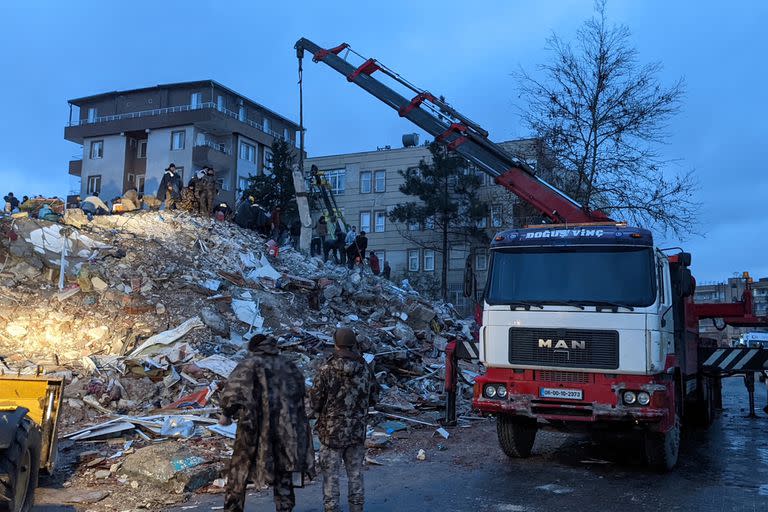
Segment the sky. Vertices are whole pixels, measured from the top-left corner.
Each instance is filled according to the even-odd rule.
[[[363,55],[374,57],[421,87],[445,96],[452,105],[489,130],[493,140],[506,140],[531,135],[518,117],[520,102],[513,73],[522,67],[531,71],[549,58],[545,41],[553,32],[568,40],[593,12],[592,0],[407,1],[363,2],[294,0],[287,2],[165,0],[125,2],[4,0],[0,4],[0,46],[3,56],[0,96],[4,104],[0,118],[0,190],[24,194],[66,195],[74,184],[67,172],[68,161],[82,152],[77,145],[64,140],[63,133],[69,114],[68,99],[99,93],[189,80],[214,79],[294,120],[298,120],[297,63],[292,45],[302,36],[328,48],[345,41]],[[703,204],[697,230],[704,235],[658,242],[662,246],[681,246],[693,254],[693,270],[699,282],[718,281],[747,270],[755,277],[768,277],[768,181],[764,139],[768,134],[768,104],[766,98],[768,1],[730,1],[608,0],[608,20],[629,26],[641,62],[660,61],[664,67],[659,79],[667,85],[684,76],[687,90],[682,111],[669,124],[669,139],[660,151],[681,170],[694,169],[700,185],[694,197]],[[399,147],[402,134],[419,130],[329,68],[306,59],[304,76],[305,123],[309,156],[371,150],[384,145]]]

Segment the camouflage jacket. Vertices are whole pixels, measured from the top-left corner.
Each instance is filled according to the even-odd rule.
[[[378,398],[379,386],[371,369],[360,355],[347,350],[336,351],[320,369],[316,376],[314,386],[310,393],[310,401],[312,409],[318,416],[317,429],[320,440],[325,445],[332,448],[342,448],[365,442],[368,408],[376,403]]]
[[[304,401],[305,393],[304,377],[294,364],[280,355],[274,345],[267,345],[238,364],[229,377],[220,399],[223,415],[239,420],[235,443],[236,460],[241,460],[246,452],[250,461],[250,479],[258,484],[274,482],[275,472],[298,472],[314,478],[314,454],[311,438],[311,432],[306,414]]]
[[[216,195],[218,191],[218,184],[217,179],[213,176],[206,174],[196,182],[195,188],[195,192],[198,198],[205,193],[211,195]]]

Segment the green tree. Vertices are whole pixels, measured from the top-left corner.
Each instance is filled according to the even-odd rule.
[[[388,218],[400,224],[398,228],[405,239],[420,247],[431,249],[442,256],[441,261],[440,295],[444,301],[448,299],[447,286],[449,244],[456,242],[486,241],[485,231],[477,227],[478,221],[488,215],[488,205],[479,199],[477,193],[481,183],[480,177],[473,171],[466,160],[433,141],[428,147],[431,154],[430,161],[422,160],[418,167],[399,172],[405,181],[399,188],[401,193],[419,200],[395,205]],[[409,228],[414,225],[422,227],[426,231],[414,231]]]
[[[270,170],[261,175],[249,177],[248,189],[243,192],[245,196],[250,195],[254,196],[258,204],[270,211],[277,207],[281,209],[284,222],[288,222],[298,216],[297,210],[296,197],[293,181],[292,171],[296,157],[295,149],[287,141],[276,138],[271,147]]]

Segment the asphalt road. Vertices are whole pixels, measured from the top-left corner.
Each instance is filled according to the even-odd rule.
[[[584,437],[549,433],[539,434],[531,459],[510,461],[498,448],[493,421],[458,431],[448,440],[421,437],[404,441],[411,449],[384,452],[376,458],[386,465],[366,470],[366,512],[417,511],[421,512],[468,511],[531,512],[604,510],[639,511],[768,511],[768,417],[759,409],[759,419],[746,419],[747,395],[740,378],[730,378],[724,385],[724,411],[709,430],[689,432],[683,442],[680,465],[670,474],[656,474],[643,464],[639,448],[631,443],[601,447],[594,446]],[[297,512],[322,511],[321,485],[312,484],[297,491]],[[198,497],[173,511],[206,511],[222,505],[223,495]],[[248,497],[247,512],[271,512],[274,508],[269,493],[256,493]],[[418,444],[429,453],[426,461],[417,463],[415,456]],[[757,400],[760,409],[765,405],[766,387],[759,384]],[[436,449],[439,441],[447,447],[443,452]]]

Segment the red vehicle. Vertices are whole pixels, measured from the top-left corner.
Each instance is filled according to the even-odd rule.
[[[587,209],[535,175],[528,165],[511,156],[488,138],[488,132],[438,97],[415,86],[374,59],[364,59],[344,44],[327,50],[304,38],[295,43],[300,63],[306,51],[388,105],[495,179],[498,183],[537,209],[551,224],[499,232],[491,243],[488,279],[481,301],[482,313],[477,349],[487,372],[475,381],[473,408],[497,418],[498,440],[504,452],[511,457],[528,457],[539,428],[577,429],[634,436],[643,443],[649,464],[669,470],[677,463],[681,424],[691,421],[709,425],[719,398],[721,376],[744,372],[754,407],[754,372],[762,370],[768,357],[768,350],[719,348],[698,335],[699,320],[718,317],[731,326],[767,326],[768,318],[754,316],[749,276],[742,302],[727,304],[695,304],[692,297],[696,285],[690,271],[691,255],[681,250],[663,250],[655,247],[651,232],[614,221],[602,212]],[[446,369],[450,419],[455,392],[456,361],[450,357]],[[413,96],[407,97],[376,78],[382,73]],[[363,63],[355,67],[340,55],[361,57]],[[457,354],[462,345],[451,344],[449,354]]]

